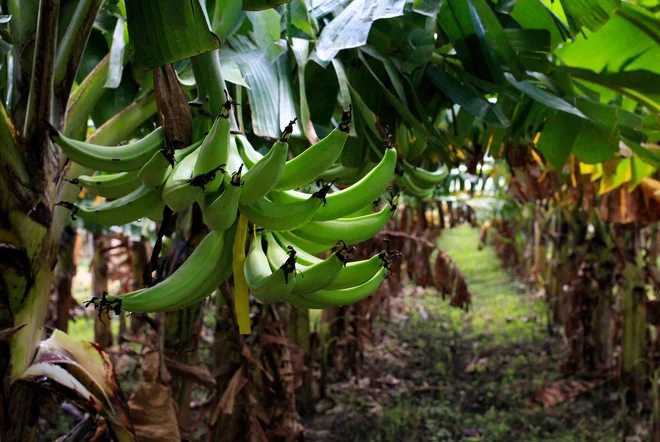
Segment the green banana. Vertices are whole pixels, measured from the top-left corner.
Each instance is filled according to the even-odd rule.
[[[235,137],[237,144],[237,150],[247,168],[250,169],[254,167],[263,157],[250,143],[247,138],[244,134],[240,134]]]
[[[292,293],[296,295],[301,295],[310,293],[327,288],[339,277],[340,273],[350,258],[350,249],[344,246],[324,260],[319,263],[309,266],[300,266],[300,273],[297,277],[297,281]]]
[[[120,198],[94,206],[77,206],[72,203],[63,201],[56,204],[66,208],[72,211],[72,217],[79,216],[87,221],[110,226],[127,224],[149,215],[160,208],[162,212],[163,204],[160,189],[150,189],[144,186],[140,186],[134,191]]]
[[[224,170],[220,167],[203,174],[194,175],[194,167],[199,155],[200,149],[197,149],[177,164],[175,165],[174,169],[165,182],[162,194],[163,201],[175,212],[181,212],[195,202],[202,193],[206,184],[214,180],[218,170],[224,174]]]
[[[137,171],[130,171],[110,174],[94,175],[92,176],[82,175],[74,179],[69,180],[70,183],[81,186],[90,191],[95,195],[107,198],[119,198],[124,196],[138,188],[140,184]]]
[[[273,232],[273,236],[281,247],[287,250],[289,246],[293,247],[297,252],[297,262],[305,266],[310,266],[322,262],[323,260],[309,253],[302,247],[288,239],[289,235],[285,236],[284,235],[289,232]]]
[[[406,172],[410,175],[413,180],[420,184],[420,187],[439,184],[445,180],[449,174],[449,170],[445,167],[441,165],[436,171],[429,171],[420,167],[415,166],[411,164],[404,159],[402,159],[401,163]]]
[[[380,231],[387,223],[390,219],[396,208],[393,202],[378,212],[360,217],[354,218],[339,218],[335,220],[325,221],[312,221],[301,228],[293,231],[293,233],[303,238],[325,244],[332,242],[343,241],[347,244],[355,244],[366,240],[372,237]]]
[[[197,200],[202,208],[203,220],[208,227],[214,230],[224,230],[230,227],[236,219],[238,211],[238,202],[241,191],[241,167],[227,180],[223,190],[221,189],[211,194],[201,194]]]
[[[342,121],[331,133],[285,164],[284,170],[275,189],[280,190],[294,189],[314,181],[324,171],[338,159],[345,144],[350,130],[351,112],[350,108],[342,113]]]
[[[358,175],[360,171],[360,168],[347,167],[342,164],[335,163],[329,167],[318,176],[327,182],[338,180],[338,182],[343,182],[343,180],[352,178]]]
[[[398,150],[400,158],[408,158],[409,152],[410,152],[408,131],[403,122],[401,122],[398,127],[398,129],[396,132],[396,143]]]
[[[268,231],[263,232],[263,237],[266,242],[266,254],[272,270],[274,271],[280,268],[289,258],[289,252],[296,249],[287,247],[288,252],[283,249],[279,245],[275,239],[273,233]]]
[[[287,258],[279,268],[272,270],[268,259],[262,248],[262,236],[258,235],[252,242],[244,266],[246,281],[250,290],[255,298],[265,303],[270,303],[284,301],[292,292],[297,284],[296,272],[295,268],[296,260],[296,252],[292,250],[287,256]]]
[[[365,260],[350,262],[342,269],[337,279],[327,288],[330,289],[344,289],[360,285],[366,282],[374,276],[383,267],[389,268],[389,264],[395,257],[399,255],[398,252],[383,251],[378,254],[373,256],[369,259]]]
[[[217,117],[210,131],[204,140],[200,148],[200,152],[196,161],[193,174],[196,175],[204,174],[219,167],[225,167],[228,160],[229,143],[231,124],[229,119],[232,107],[232,100],[227,100],[222,107],[220,116]],[[204,191],[207,193],[213,193],[219,189],[223,181],[222,176],[214,176],[214,179],[206,183]]]
[[[202,142],[197,142],[185,148],[174,151],[167,148],[162,149],[156,152],[152,157],[138,172],[138,176],[143,185],[153,189],[161,186],[166,180],[173,169],[175,164],[179,162],[199,147]]]
[[[275,271],[280,268],[288,260],[291,253],[296,253],[296,259],[297,257],[297,251],[291,247],[287,247],[288,252],[282,249],[276,241],[272,233],[267,231],[266,231],[263,236],[265,238],[267,247],[266,254],[272,270]],[[314,309],[324,308],[322,305],[307,301],[300,296],[291,293],[285,300],[293,305],[305,308],[316,308]]]
[[[358,182],[338,192],[328,194],[326,198],[327,204],[319,209],[313,217],[313,221],[322,221],[331,220],[349,215],[369,205],[383,193],[389,184],[395,169],[397,156],[394,148],[390,147],[385,150],[382,160],[373,169]],[[299,201],[309,198],[309,194],[295,191],[284,191],[271,194],[273,200],[278,203],[283,203]]]
[[[397,185],[400,189],[404,189],[403,192],[407,194],[415,197],[424,199],[431,198],[435,191],[435,185],[433,184],[428,187],[421,187],[416,184],[406,172],[403,172],[401,175],[395,176],[395,181]]]
[[[336,246],[336,241],[320,242],[310,241],[297,235],[289,231],[281,231],[276,234],[289,242],[285,246],[291,245],[297,250],[306,252],[312,254],[322,253]],[[305,255],[301,255],[298,259],[306,260],[311,264],[315,263],[312,259]]]
[[[312,303],[326,307],[335,306],[342,306],[358,302],[364,299],[373,293],[380,285],[386,276],[388,272],[387,268],[383,267],[370,279],[362,284],[350,288],[333,290],[321,290],[300,296]]]
[[[288,153],[288,145],[287,140],[290,138],[296,119],[293,119],[282,133],[279,140],[275,142],[267,154],[245,173],[243,189],[241,193],[239,201],[241,205],[249,205],[254,203],[270,192],[277,184],[283,172]]]
[[[300,228],[309,222],[312,218],[315,212],[324,204],[326,194],[329,189],[330,185],[324,185],[322,188],[310,196],[307,200],[291,203],[284,203],[280,204],[274,203],[265,196],[251,205],[239,205],[240,211],[247,216],[250,221],[254,224],[265,229],[273,231],[288,231]]]
[[[427,139],[415,133],[412,128],[408,129],[409,135],[408,143],[409,145],[409,150],[407,158],[414,160],[420,157],[427,148]]]
[[[197,293],[191,293],[191,294],[172,306],[171,310],[181,309],[192,305],[197,304],[209,296],[224,282],[232,275],[232,247],[229,246],[233,243],[236,230],[236,223],[231,227],[224,231],[224,243],[222,255],[216,265],[216,270],[204,285]]]
[[[132,312],[148,313],[171,310],[192,297],[210,294],[208,284],[209,280],[217,281],[222,270],[219,266],[223,264],[224,252],[227,248],[231,249],[227,243],[225,231],[211,231],[200,243],[194,251],[178,269],[163,281],[151,287],[127,294],[107,298],[111,302],[121,301],[121,309]]]
[[[163,129],[159,127],[143,138],[135,142],[120,146],[104,146],[87,143],[67,137],[48,123],[47,129],[53,142],[57,144],[71,160],[83,166],[93,169],[106,172],[123,172],[139,169],[159,150],[163,147],[164,141]]]
[[[228,156],[226,170],[229,174],[233,174],[239,170],[239,169],[247,171],[247,167],[243,161],[238,151],[237,145],[237,141],[238,135],[230,135]]]
[[[365,206],[355,212],[345,216],[345,218],[353,218],[363,216],[372,213],[374,207],[378,202],[379,204],[379,199],[377,199],[370,205]]]
[[[302,308],[309,309],[321,310],[326,308],[324,305],[309,301],[305,299],[301,296],[291,294],[287,299],[287,302],[296,307]]]

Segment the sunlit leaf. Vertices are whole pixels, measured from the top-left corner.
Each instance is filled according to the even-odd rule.
[[[624,2],[620,11],[609,20],[599,31],[594,33],[585,30],[585,36],[578,35],[573,43],[566,44],[557,51],[558,56],[568,66],[584,68],[597,72],[607,72],[611,73],[620,71],[645,70],[660,74],[660,19],[649,16],[640,8]]]
[[[112,44],[110,50],[110,55],[108,71],[108,77],[103,87],[113,89],[118,87],[121,81],[124,64],[125,38],[125,19],[118,17],[113,35]]]
[[[312,6],[312,15],[316,18],[320,18],[332,12],[338,11],[338,9],[342,7],[352,0],[311,0]]]
[[[291,24],[315,39],[318,29],[318,24],[314,16],[310,12],[310,8],[309,4],[311,0],[294,0],[289,4],[291,15]]]
[[[552,49],[556,47],[570,37],[570,32],[564,23],[540,0],[518,0],[510,14],[513,19],[525,29],[543,29],[550,32]]]
[[[551,32],[545,29],[524,29],[508,28],[503,30],[506,37],[515,51],[520,52],[549,52],[551,49]]]
[[[255,46],[245,36],[236,36],[229,39],[236,52],[235,58],[243,74],[243,78],[249,87],[248,96],[250,103],[253,131],[258,136],[276,138],[281,134],[280,120],[279,116],[280,112],[279,80],[276,66],[268,60],[263,52]]]
[[[413,11],[414,11],[420,14],[435,18],[439,11],[443,0],[414,0],[413,5]]]
[[[535,100],[551,108],[570,113],[583,118],[587,118],[580,110],[561,98],[535,86],[527,80],[525,80],[518,82],[510,73],[505,73],[506,79],[517,89],[526,94]]]
[[[241,1],[233,0],[216,0],[211,22],[211,26],[213,31],[221,41],[225,40],[236,32],[241,25],[245,17],[245,13],[241,10]]]
[[[356,0],[351,3],[321,31],[316,49],[316,56],[323,61],[330,61],[340,50],[358,47],[366,43],[373,21],[379,18],[392,17],[403,14],[404,0],[385,0],[381,1],[369,0]]]
[[[563,112],[557,112],[545,125],[542,132],[536,147],[542,152],[544,156],[557,170],[561,170],[568,158],[578,135],[577,131],[571,129],[571,125],[574,124],[574,118],[568,114]]]
[[[621,0],[560,0],[565,13],[580,27],[584,26],[593,32],[601,28],[619,8],[621,4]]]
[[[284,128],[291,121],[295,118],[297,118],[296,110],[294,104],[291,81],[292,75],[292,69],[287,57],[279,57],[275,63],[277,70],[279,82],[279,127]],[[300,130],[302,119],[299,119],[298,123],[294,127],[293,135],[298,136],[304,132]]]

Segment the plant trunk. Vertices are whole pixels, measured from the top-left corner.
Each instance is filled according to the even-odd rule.
[[[148,255],[146,245],[147,239],[141,236],[139,241],[135,241],[131,243],[133,272],[132,289],[137,290],[144,287],[143,273],[148,263]],[[141,326],[144,322],[142,319],[143,316],[139,314],[134,314],[130,316],[130,329],[132,335],[137,335]]]
[[[622,295],[623,310],[622,367],[622,377],[624,382],[630,389],[631,394],[628,400],[629,405],[639,401],[643,392],[643,383],[645,379],[646,355],[645,345],[646,341],[646,297],[645,288],[640,275],[640,269],[632,263],[627,263],[623,273],[625,282]]]
[[[221,409],[221,398],[228,388],[234,376],[243,365],[242,352],[243,346],[242,339],[238,332],[238,326],[235,319],[233,309],[233,300],[229,282],[225,282],[216,293],[215,300],[215,316],[216,320],[213,347],[212,345],[213,359],[212,371],[215,375],[217,385],[216,400],[214,408],[209,417],[209,430],[207,442],[236,442],[248,440],[249,428],[249,423],[246,418],[249,413],[249,400],[246,387],[242,389],[236,397],[233,408],[229,410]]]
[[[68,329],[69,313],[73,299],[72,294],[72,282],[76,272],[75,243],[77,235],[76,231],[72,226],[68,225],[64,230],[62,237],[59,255],[59,259],[56,270],[57,274],[57,295],[56,318],[55,324],[56,328],[66,333]]]
[[[94,233],[94,253],[91,266],[91,297],[101,298],[103,294],[108,292],[108,266],[103,252],[107,245],[107,237],[101,233]],[[112,312],[101,315],[94,315],[94,340],[100,347],[104,349],[112,346],[113,340],[111,325]]]
[[[291,307],[289,314],[289,324],[288,329],[289,341],[295,344],[303,350],[305,355],[304,360],[305,370],[302,376],[303,381],[297,396],[298,402],[298,410],[301,415],[308,414],[314,410],[312,382],[312,363],[310,349],[310,339],[309,310],[300,308]]]

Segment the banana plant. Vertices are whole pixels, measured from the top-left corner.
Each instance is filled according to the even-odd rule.
[[[178,309],[201,301],[233,273],[237,319],[241,332],[249,332],[249,291],[266,303],[285,298],[301,308],[319,308],[358,301],[376,289],[387,272],[388,259],[374,259],[367,279],[356,278],[345,261],[346,247],[376,234],[395,212],[396,197],[385,193],[400,162],[398,186],[417,198],[430,194],[452,166],[486,151],[494,158],[509,157],[516,146],[530,143],[542,162],[560,171],[573,156],[586,165],[616,159],[623,141],[641,162],[657,168],[657,155],[647,147],[657,141],[657,59],[646,46],[621,49],[614,64],[604,56],[580,57],[594,39],[623,32],[657,47],[657,19],[638,6],[617,1],[564,1],[549,7],[541,0],[421,2],[364,0],[328,2],[261,0],[228,1],[104,1],[5,0],[3,8],[0,78],[0,219],[1,330],[9,330],[9,345],[2,347],[3,373],[14,385],[2,394],[6,409],[35,411],[10,415],[3,429],[3,440],[33,440],[39,390],[24,388],[44,336],[43,324],[59,240],[67,216],[73,214],[105,225],[119,225],[199,205],[210,231],[181,268],[159,283],[119,297],[100,297],[93,302],[100,313],[123,310],[149,312]],[[199,144],[187,142],[167,121],[174,103],[154,89],[160,67],[170,65],[193,108],[191,125]],[[84,186],[108,189],[111,200],[91,207],[78,201],[73,180]],[[108,413],[121,428],[115,436],[131,438],[130,425]],[[338,246],[335,254],[320,263],[315,256]],[[76,369],[68,373],[82,383]]]

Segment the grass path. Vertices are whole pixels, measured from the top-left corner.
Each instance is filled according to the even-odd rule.
[[[364,441],[375,442],[420,441],[597,441],[620,440],[614,429],[618,421],[612,405],[612,392],[600,390],[561,403],[551,408],[544,408],[535,401],[539,389],[562,381],[559,371],[564,349],[561,339],[547,336],[542,306],[508,269],[503,269],[490,246],[478,251],[479,231],[466,226],[446,231],[439,241],[439,247],[451,256],[465,276],[472,295],[473,306],[468,313],[452,308],[434,292],[417,289],[404,298],[409,310],[405,319],[397,323],[379,324],[381,335],[377,346],[367,355],[363,375],[369,382],[338,382],[331,387],[331,403],[325,411],[306,424],[310,441]]]

